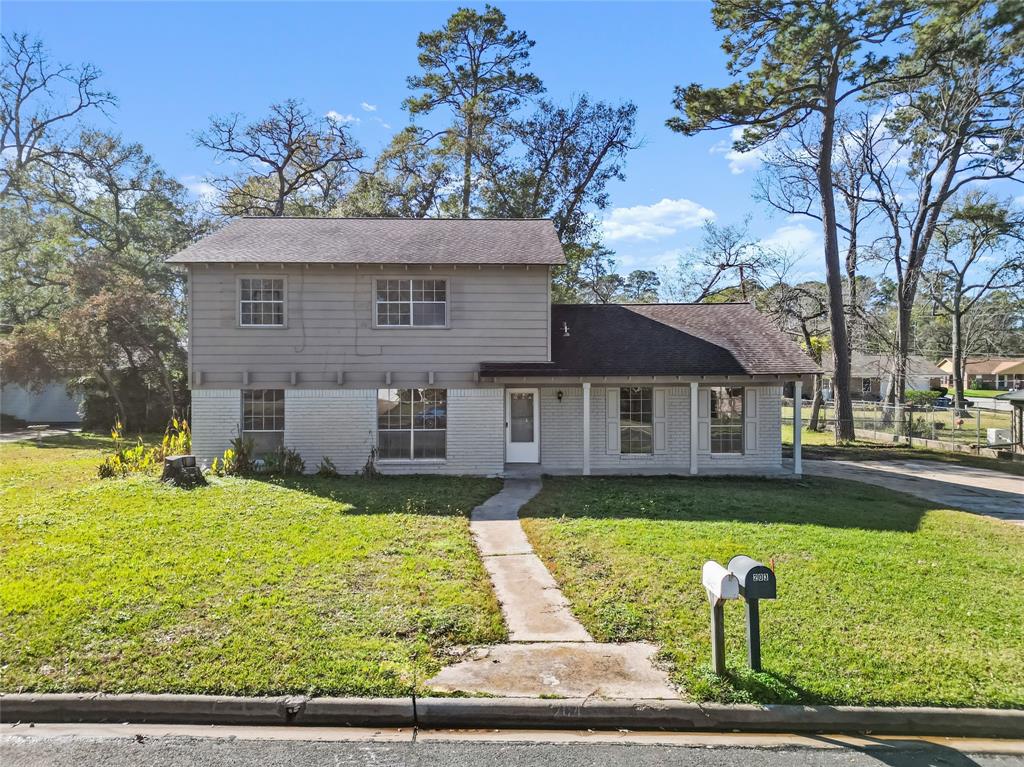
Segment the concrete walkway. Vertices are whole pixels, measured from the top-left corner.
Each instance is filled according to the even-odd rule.
[[[913,495],[949,508],[955,508],[1024,525],[1024,478],[1001,472],[933,461],[877,461],[803,460],[803,470],[806,475],[823,476],[857,481]]]
[[[657,648],[645,643],[597,644],[571,612],[570,604],[532,548],[519,521],[518,511],[542,488],[537,478],[506,479],[502,490],[472,512],[470,528],[498,598],[509,633],[510,644],[470,649],[462,661],[446,668],[427,683],[435,690],[451,692],[473,692],[518,697],[557,695],[565,697],[586,697],[677,698],[665,674],[651,663]]]
[[[0,433],[0,444],[31,440],[39,440],[50,437],[67,435],[80,432],[80,428],[67,429],[58,427],[51,428],[23,429],[10,432]]]

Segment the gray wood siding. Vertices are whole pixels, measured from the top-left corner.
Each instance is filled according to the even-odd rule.
[[[383,385],[385,373],[392,373],[392,385],[427,385],[427,374],[433,371],[436,385],[471,382],[481,362],[547,361],[549,338],[549,270],[545,267],[436,267],[432,270],[400,267],[309,266],[265,266],[257,271],[253,266],[195,265],[191,267],[190,357],[193,388],[272,385],[290,387],[293,373],[298,387],[336,386],[339,371],[344,374],[344,386]],[[374,328],[374,280],[388,278],[446,279],[448,283],[448,328]],[[286,328],[238,327],[238,280],[242,277],[286,278]]]

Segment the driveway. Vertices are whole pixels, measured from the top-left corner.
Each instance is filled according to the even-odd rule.
[[[1024,478],[1000,472],[932,461],[888,461],[805,460],[802,467],[806,475],[821,476],[858,481],[913,495],[935,503],[1024,525]]]
[[[34,439],[41,439],[49,437],[65,435],[80,432],[79,428],[68,429],[56,427],[51,428],[23,429],[10,432],[0,433],[0,444],[9,443]]]

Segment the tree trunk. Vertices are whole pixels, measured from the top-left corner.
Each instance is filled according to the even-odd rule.
[[[471,193],[472,158],[473,154],[474,126],[472,116],[467,117],[466,132],[466,139],[464,149],[464,168],[462,198],[462,212],[461,216],[464,220],[469,218]]]
[[[833,382],[836,411],[836,436],[839,441],[852,441],[855,437],[852,403],[850,393],[850,377],[851,367],[844,305],[842,272],[840,262],[834,191],[832,183],[832,157],[834,145],[835,119],[835,93],[838,82],[838,74],[834,66],[830,79],[829,106],[823,111],[823,124],[816,172],[821,201],[826,269],[826,279],[829,295],[829,316],[834,362]]]
[[[819,431],[819,426],[820,413],[823,402],[822,383],[822,379],[821,375],[814,375],[814,390],[810,417],[808,427],[809,431]]]
[[[952,324],[951,345],[954,391],[954,410],[958,413],[964,409],[965,389],[965,383],[962,341],[962,311],[959,299],[955,299],[951,316]]]
[[[111,377],[105,369],[98,369],[98,374],[103,381],[110,395],[114,399],[119,421],[124,429],[129,428],[127,412],[118,390]]]

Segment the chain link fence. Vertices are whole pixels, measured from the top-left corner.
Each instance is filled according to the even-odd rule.
[[[854,425],[857,438],[885,442],[900,441],[938,449],[961,450],[968,448],[1011,449],[1011,427],[1012,411],[987,409],[975,406],[961,410],[928,406],[894,405],[853,401]],[[825,402],[821,407],[817,428],[829,434],[835,434],[836,414],[833,402]],[[784,399],[782,406],[782,423],[792,429],[794,417],[793,399]],[[809,401],[804,401],[802,409],[802,428],[808,428],[811,410]]]

